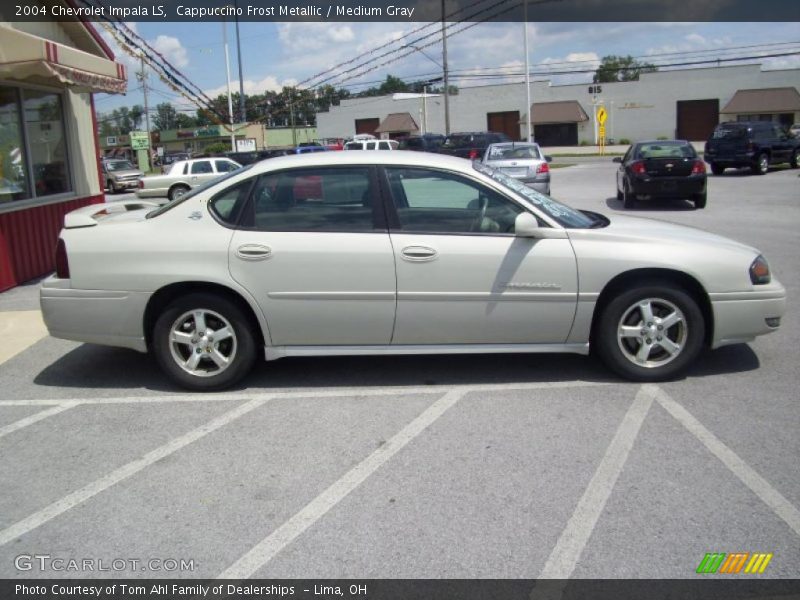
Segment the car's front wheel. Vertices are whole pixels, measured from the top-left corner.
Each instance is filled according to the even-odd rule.
[[[208,391],[224,389],[236,383],[250,371],[256,359],[256,343],[249,320],[240,307],[226,298],[208,293],[193,293],[173,300],[156,320],[152,336],[152,347],[158,363],[168,376],[181,386],[196,391]]]
[[[707,201],[707,192],[697,193],[693,198],[693,202],[696,209],[702,209],[706,207]]]
[[[190,191],[190,187],[183,185],[175,185],[170,189],[168,194],[169,200],[175,200],[186,194],[186,193]]]
[[[625,209],[629,209],[634,208],[636,200],[634,195],[627,182],[623,180],[622,204]]]
[[[684,290],[670,285],[654,283],[634,288],[618,295],[607,304],[600,315],[594,334],[593,343],[603,361],[613,370],[626,379],[637,381],[663,381],[679,375],[696,358],[702,347],[705,334],[704,318],[697,302]]]
[[[795,149],[791,156],[790,163],[791,168],[797,168],[800,164],[800,149]]]

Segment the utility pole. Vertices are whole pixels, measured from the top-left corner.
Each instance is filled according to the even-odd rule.
[[[223,37],[225,60],[226,65],[227,83],[229,118],[229,122],[231,138],[231,149],[234,153],[236,150],[235,134],[233,124],[233,110],[231,88],[231,80],[229,58],[229,51],[227,37],[227,24],[225,20],[223,20]]]
[[[247,121],[246,116],[245,99],[243,85],[243,76],[242,57],[240,39],[238,15],[235,15],[235,29],[237,48],[237,56],[240,90],[239,107],[240,117],[239,121],[243,123]],[[234,7],[237,7],[237,2],[234,0]]]
[[[144,106],[146,129],[147,134],[148,150],[147,161],[149,170],[150,161],[152,160],[152,143],[150,131],[149,107],[148,96],[147,77],[144,55],[143,52],[140,56],[141,71],[140,76],[142,84],[144,100]]]
[[[442,14],[442,33],[443,55],[443,68],[444,90],[445,131],[446,136],[450,134],[449,94],[449,88],[448,69],[446,33],[445,18],[445,0],[441,0]]]
[[[527,141],[528,143],[532,142],[533,137],[532,128],[532,107],[531,102],[530,79],[529,53],[528,38],[528,23],[527,19],[528,15],[527,11],[528,5],[527,0],[524,0],[524,14],[523,18],[524,34],[525,69],[526,98],[527,128]]]

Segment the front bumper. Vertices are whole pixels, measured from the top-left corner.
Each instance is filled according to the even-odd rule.
[[[688,198],[706,192],[706,176],[682,176],[680,177],[650,177],[634,178],[630,180],[631,191],[636,197],[665,198]]]
[[[138,188],[138,178],[133,180],[114,181],[114,186],[118,189],[134,189]]]
[[[51,336],[58,338],[76,341],[129,348],[145,353],[147,349],[144,333],[144,313],[151,293],[139,292],[74,289],[70,287],[70,280],[61,279],[51,276],[44,281],[40,289],[40,305],[45,324]]]
[[[779,324],[771,325],[768,320],[780,319],[784,314],[786,307],[786,291],[779,282],[773,279],[770,284],[763,286],[755,286],[751,292],[709,293],[714,319],[714,333],[711,345],[712,348],[751,341],[757,336],[773,332],[779,328]]]

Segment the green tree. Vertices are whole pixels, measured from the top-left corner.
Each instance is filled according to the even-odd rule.
[[[152,125],[154,129],[159,131],[177,129],[178,127],[177,121],[178,117],[178,113],[174,106],[167,102],[159,103],[156,107],[156,112],[152,119]]]
[[[642,62],[629,55],[627,56],[608,55],[603,57],[599,66],[596,71],[593,79],[594,83],[603,83],[627,81],[637,81],[641,73],[657,72],[657,67],[650,63]]]

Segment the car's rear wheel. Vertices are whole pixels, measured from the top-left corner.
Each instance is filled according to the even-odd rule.
[[[152,337],[152,347],[158,363],[168,376],[180,385],[191,390],[202,391],[220,390],[232,385],[246,375],[252,368],[256,358],[256,342],[247,315],[234,303],[223,297],[206,293],[193,293],[179,298],[169,304],[156,321]]]
[[[693,202],[696,209],[702,209],[706,207],[707,201],[707,192],[701,192],[703,193],[696,194],[693,198]]]
[[[622,202],[624,198],[622,191],[621,192],[618,188],[616,192],[616,197],[618,201]]]
[[[607,304],[600,315],[593,342],[602,360],[613,370],[624,378],[636,381],[660,381],[676,377],[695,359],[702,347],[705,331],[704,319],[697,302],[684,290],[670,285],[654,282],[621,293]]]
[[[769,158],[766,153],[762,153],[757,156],[755,161],[752,167],[752,172],[757,175],[764,175],[768,172],[769,164]]]
[[[726,168],[716,163],[711,163],[710,166],[711,166],[711,170],[714,175],[722,175]]]
[[[174,200],[182,196],[187,193],[191,189],[187,186],[183,185],[176,185],[171,188],[168,195],[170,200]]]
[[[623,207],[627,209],[632,209],[635,205],[635,197],[632,191],[626,181],[623,181],[623,188],[622,197]]]

